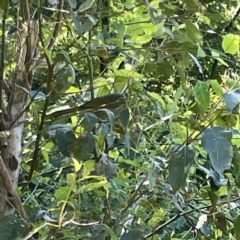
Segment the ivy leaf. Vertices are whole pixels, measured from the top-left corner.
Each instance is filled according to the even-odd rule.
[[[202,145],[205,150],[209,153],[210,160],[213,167],[219,174],[222,174],[224,170],[228,169],[230,168],[233,154],[233,151],[231,142],[232,136],[232,132],[228,131],[221,127],[214,127],[208,129],[204,131],[202,138]]]

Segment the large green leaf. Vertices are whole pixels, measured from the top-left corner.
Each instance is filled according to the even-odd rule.
[[[195,153],[195,149],[191,146],[182,146],[181,149],[176,152],[172,154],[169,160],[169,164],[168,168],[169,172],[169,181],[172,187],[172,188],[175,192],[180,189],[180,188],[185,186],[187,175],[188,177],[190,167],[191,167],[194,162]]]
[[[209,153],[209,155],[213,168],[220,174],[222,174],[224,170],[229,169],[230,169],[232,160],[233,152],[231,141],[232,137],[232,132],[224,129],[225,128],[219,127],[214,127],[208,129],[204,131],[202,138],[202,145],[205,150]]]
[[[201,112],[203,112],[209,107],[210,101],[209,85],[208,84],[204,82],[198,81],[194,88],[194,93],[196,101],[198,104],[200,108]]]
[[[225,35],[222,42],[222,46],[225,53],[234,54],[238,53],[239,51],[240,40],[239,35],[230,34],[226,34],[228,35]]]

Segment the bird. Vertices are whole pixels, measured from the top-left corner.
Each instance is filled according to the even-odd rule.
[[[108,118],[107,110],[111,110],[110,111],[114,113],[115,117],[117,117],[124,108],[126,104],[126,94],[122,94],[118,93],[120,94],[112,94],[106,95],[99,97],[97,97],[83,104],[82,105],[67,109],[61,110],[54,112],[54,116],[60,116],[73,113],[82,112],[92,112],[96,114],[99,118]]]

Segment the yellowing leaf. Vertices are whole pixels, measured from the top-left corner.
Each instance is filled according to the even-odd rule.
[[[82,166],[82,162],[79,162],[77,159],[73,158],[72,158],[74,165],[75,173],[79,171],[80,170]]]

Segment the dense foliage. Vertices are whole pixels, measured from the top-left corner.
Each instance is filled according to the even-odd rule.
[[[240,183],[240,130],[239,107],[240,100],[239,55],[239,26],[240,0],[215,1],[209,0],[160,0],[145,1],[135,0],[92,0],[31,1],[28,5],[32,18],[39,22],[39,44],[36,60],[39,64],[34,71],[34,79],[26,112],[23,148],[23,160],[18,191],[32,228],[23,239],[122,239],[240,239],[239,191]],[[22,6],[13,1],[8,5],[7,29],[0,31],[6,38],[5,64],[4,76],[11,84],[16,66],[16,48],[20,48],[16,33],[25,27],[19,23]],[[11,240],[24,235],[23,220],[16,215],[8,215],[0,221],[0,235]],[[0,8],[4,10],[4,3],[0,3]],[[0,13],[3,20],[5,15]]]

